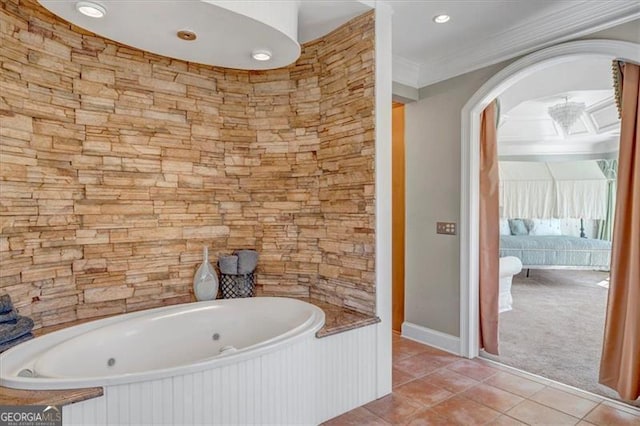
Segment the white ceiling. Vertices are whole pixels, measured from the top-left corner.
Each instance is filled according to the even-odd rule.
[[[372,3],[366,0],[260,0],[256,1],[234,0],[189,0],[175,1],[153,0],[93,0],[106,8],[107,13],[104,18],[98,19],[87,17],[77,12],[75,7],[78,0],[38,0],[42,5],[57,15],[83,28],[119,42],[161,55],[199,63],[242,69],[270,69],[289,65],[299,57],[300,44],[321,37],[351,19],[371,9]],[[267,49],[273,54],[271,61],[261,62],[253,60],[250,54],[257,49]],[[182,29],[196,33],[197,37],[194,41],[182,41],[175,34]]]
[[[612,94],[612,65],[609,59],[597,57],[582,57],[546,68],[528,76],[513,85],[500,95],[501,109],[506,113],[521,102],[532,99],[552,96],[568,91],[591,90],[609,90]]]
[[[522,80],[505,91],[500,97],[500,125],[498,133],[498,153],[502,158],[570,156],[578,156],[582,158],[595,158],[617,152],[620,128],[612,85],[611,61],[605,58],[595,57],[584,57],[546,68]],[[548,107],[564,102],[566,96],[571,101],[586,103],[586,109],[579,119],[569,130],[569,134],[565,135],[559,125],[552,120],[548,113]]]
[[[394,62],[393,75],[394,81],[414,87],[420,87],[461,74],[520,55],[559,41],[595,32],[640,17],[640,2],[633,0],[603,1],[573,0],[483,0],[418,1],[390,0],[393,10],[393,44]],[[452,17],[447,24],[435,24],[431,17],[444,12]]]
[[[355,17],[360,15],[372,9],[374,3],[369,1],[345,0],[301,0],[299,14],[298,42],[303,43],[314,40],[324,35]]]
[[[376,0],[189,0],[175,1],[153,0],[95,0],[107,6],[107,18],[100,20],[79,16],[74,7],[76,0],[39,0],[45,7],[77,25],[112,39],[153,52],[190,61],[240,68],[264,69],[285,66],[297,57],[298,44],[316,39],[375,6]],[[393,81],[417,88],[517,56],[556,42],[584,35],[625,22],[640,18],[640,2],[632,0],[385,0],[393,8]],[[272,31],[258,21],[278,20],[289,12],[280,12],[280,7],[290,10],[298,8],[297,32]],[[248,57],[253,48],[268,48],[274,52],[273,61],[258,64]],[[179,29],[191,29],[199,35],[193,43],[179,40],[174,35]],[[441,13],[451,14],[451,22],[441,25],[433,23],[432,17]],[[240,19],[232,13],[242,4],[252,19]]]

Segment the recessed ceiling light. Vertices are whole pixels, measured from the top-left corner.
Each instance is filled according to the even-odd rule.
[[[196,39],[197,37],[196,33],[193,32],[188,30],[181,30],[177,32],[177,37],[183,40],[188,41],[192,41]]]
[[[252,52],[252,56],[254,60],[261,61],[267,61],[271,59],[272,55],[271,51],[264,49],[257,49]]]
[[[103,18],[106,14],[106,8],[103,6],[97,3],[85,1],[81,1],[76,3],[76,10],[86,16],[93,18]]]
[[[448,22],[451,19],[449,15],[445,14],[441,14],[433,17],[433,21],[436,23],[441,24]]]

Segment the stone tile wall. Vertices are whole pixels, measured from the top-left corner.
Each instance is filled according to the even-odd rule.
[[[374,77],[373,13],[365,14],[323,38],[304,46],[301,58],[288,68],[257,72],[210,67],[158,56],[111,42],[60,20],[31,0],[3,0],[0,15],[0,293],[9,292],[22,313],[33,317],[37,326],[192,301],[191,281],[204,244],[210,247],[211,259],[238,248],[255,248],[261,255],[258,273],[259,294],[311,296],[368,313],[375,313],[374,246]]]
[[[322,97],[320,101],[321,116],[319,129],[320,145],[317,155],[319,170],[319,199],[323,222],[323,226],[319,227],[320,235],[319,246],[322,256],[317,283],[311,287],[311,296],[367,313],[375,312],[375,205],[374,201],[375,191],[375,114],[374,29],[373,14],[354,21],[328,38],[319,52],[319,61],[322,68],[320,82]]]

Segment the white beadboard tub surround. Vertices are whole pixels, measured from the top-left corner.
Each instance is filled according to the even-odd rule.
[[[9,387],[31,389],[66,389],[76,387],[103,386],[105,396],[62,407],[64,424],[92,425],[97,424],[317,424],[376,398],[376,354],[377,324],[319,339],[314,334],[324,323],[324,314],[320,308],[296,299],[261,297],[185,304],[122,315],[61,330],[26,342],[0,355],[0,384]],[[46,377],[20,377],[17,373],[27,367]],[[230,345],[238,350],[220,352],[222,348]],[[115,358],[115,365],[108,366],[109,358]],[[217,340],[211,338],[214,333],[220,334]]]
[[[104,396],[62,407],[64,425],[89,425],[106,424],[129,425],[151,424],[156,425],[219,425],[276,424],[315,425],[376,399],[376,340],[378,323],[322,338],[311,338],[263,355],[212,369],[168,378],[104,387]]]

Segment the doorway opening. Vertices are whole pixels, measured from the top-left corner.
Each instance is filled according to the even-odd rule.
[[[543,70],[570,62],[580,58],[597,58],[610,62],[615,59],[639,60],[640,52],[637,44],[608,40],[598,40],[567,43],[537,52],[513,63],[488,81],[471,99],[462,110],[462,177],[461,228],[461,338],[462,355],[472,358],[478,356],[478,242],[479,158],[479,114],[493,99],[498,98],[511,87]],[[563,274],[554,270],[534,273],[542,279],[557,279],[552,275]],[[582,160],[594,161],[599,158],[591,157]],[[550,273],[552,278],[542,278]]]
[[[401,327],[404,320],[404,305],[405,275],[404,271],[405,253],[405,139],[405,109],[404,104],[394,102],[392,106],[392,330],[401,334]]]
[[[483,357],[585,390],[615,398],[616,394],[598,383],[600,357],[602,349],[610,264],[612,223],[615,204],[615,178],[620,127],[612,81],[611,61],[606,58],[585,56],[540,70],[506,89],[498,98],[500,106],[497,140],[499,172],[499,224],[500,256],[499,357],[482,352]]]

